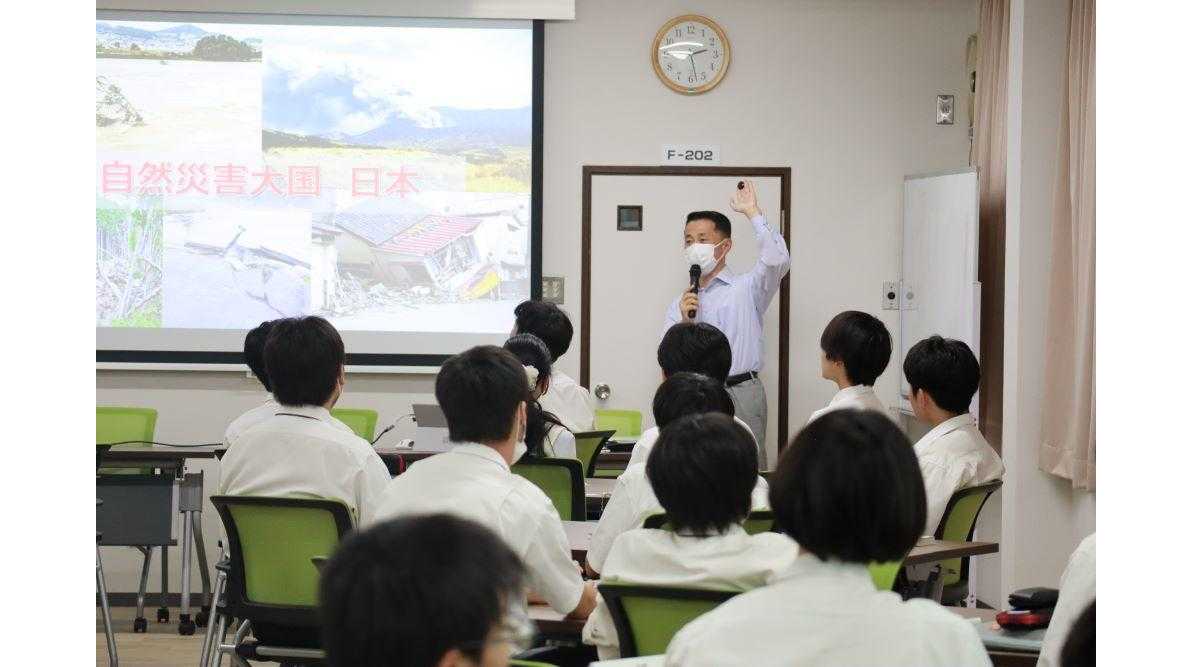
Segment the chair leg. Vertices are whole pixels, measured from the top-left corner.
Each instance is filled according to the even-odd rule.
[[[190,608],[190,592],[191,554],[193,531],[193,524],[190,511],[183,514],[183,530],[181,550],[181,584],[179,622],[178,631],[180,635],[189,636],[195,633],[195,622],[191,619]]]
[[[214,597],[212,593],[208,562],[206,556],[201,525],[201,515],[198,511],[191,514],[194,541],[202,585],[202,598],[200,602],[200,609],[195,618],[196,625],[203,627],[207,626]]]
[[[213,619],[208,619],[204,640],[201,651],[200,662],[200,667],[206,667],[210,660],[213,640],[215,639],[216,635],[214,628],[216,624]],[[222,570],[218,572],[212,600],[217,602],[222,594],[225,583],[225,575]]]
[[[119,663],[113,628],[111,618],[107,592],[100,551],[97,544],[96,551],[96,566],[97,588],[99,594],[104,630],[106,638],[110,667],[118,667]]]
[[[135,547],[143,553],[143,561],[138,591],[136,601],[136,612],[133,624],[133,633],[143,633],[147,631],[147,622],[144,615],[146,595],[153,551],[153,547]]]
[[[169,623],[169,610],[167,598],[169,585],[168,584],[168,546],[164,545],[160,547],[161,553],[161,586],[160,605],[157,611],[157,623]]]
[[[225,639],[228,625],[231,619],[225,615],[217,613],[212,624],[216,627],[208,653],[207,663],[200,667],[220,667],[222,663],[222,646]]]

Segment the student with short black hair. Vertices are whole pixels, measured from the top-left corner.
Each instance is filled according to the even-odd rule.
[[[646,468],[660,437],[645,450],[646,462],[637,463],[632,460],[623,473],[619,476],[590,541],[587,562],[590,573],[603,572],[604,562],[618,536],[641,526],[649,516],[662,512],[662,506],[653,490]],[[695,373],[679,372],[668,377],[657,390],[654,399],[654,417],[662,435],[674,423],[687,416],[713,413],[721,413],[739,426],[742,432],[752,438],[747,427],[733,416],[734,405],[723,384],[709,377]],[[753,509],[768,509],[768,489],[765,478],[754,475]],[[681,448],[665,461],[683,466]],[[757,464],[756,445],[754,441],[755,454],[751,459]],[[635,457],[643,450],[639,447],[634,450]]]
[[[250,371],[267,392],[271,392],[271,386],[264,366],[264,348],[266,339],[274,321],[267,320],[262,322],[247,333],[244,340],[243,349],[244,360]],[[263,404],[244,413],[231,422],[225,431],[223,442],[226,446],[232,444],[245,430],[275,414],[277,405],[270,396]]]
[[[563,425],[572,432],[590,431],[594,428],[595,412],[595,403],[589,391],[577,383],[554,363],[568,351],[573,335],[573,327],[567,314],[556,305],[548,302],[527,300],[515,308],[515,322],[512,334],[532,334],[544,342],[551,354],[552,369],[548,389],[538,400],[543,409],[557,416]]]
[[[574,436],[563,424],[559,417],[543,409],[540,403],[541,397],[549,391],[552,375],[551,355],[544,342],[532,334],[516,334],[508,339],[503,347],[519,359],[524,366],[531,391],[531,400],[527,406],[527,424],[525,438],[526,454],[533,457],[566,458],[576,458],[576,444]]]
[[[374,515],[374,520],[428,513],[445,513],[474,520],[495,530],[526,565],[530,588],[559,612],[585,619],[595,606],[595,589],[581,578],[560,519],[550,499],[536,485],[511,471],[519,442],[524,439],[531,395],[524,366],[512,353],[495,346],[479,346],[449,358],[440,369],[435,385],[435,395],[448,423],[449,438],[454,446],[447,452],[413,463],[406,472],[394,478],[385,490]]]
[[[657,358],[664,380],[678,373],[696,373],[713,379],[726,388],[725,394],[731,399],[725,383],[732,361],[732,354],[728,339],[718,328],[706,323],[683,322],[670,327],[665,334],[657,349]],[[645,463],[654,444],[658,438],[660,425],[655,408],[656,425],[641,433],[634,445],[628,466]],[[731,411],[719,410],[733,417],[753,435],[749,425],[736,416],[736,403]],[[758,443],[759,459],[764,459],[763,445]],[[656,393],[656,400],[663,396]]]
[[[330,415],[330,410],[336,403],[344,387],[344,344],[337,330],[322,317],[276,319],[271,324],[262,355],[266,374],[275,400],[270,415],[232,439],[221,463],[219,493],[233,495],[318,497],[341,501],[350,509],[357,523],[365,518],[391,476],[372,446]]]
[[[330,558],[320,576],[320,610],[323,620],[323,643],[329,667],[488,667],[508,665],[511,654],[528,648],[536,631],[526,611],[523,584],[525,572],[519,559],[494,532],[478,523],[441,513],[390,520],[349,536]]]
[[[799,555],[788,569],[772,578],[770,585],[740,594],[684,627],[671,642],[665,664],[691,666],[738,664],[793,667],[808,665],[883,665],[893,667],[990,666],[989,658],[973,625],[927,599],[904,601],[896,593],[876,590],[867,564],[901,560],[915,544],[924,526],[926,501],[917,462],[907,439],[889,418],[871,411],[848,409],[832,412],[808,424],[785,450],[771,479],[771,497],[777,528],[799,544]]]
[[[910,389],[910,400],[915,417],[933,427],[914,446],[926,487],[928,510],[925,534],[934,534],[953,495],[959,490],[992,482],[1002,478],[1005,471],[1002,461],[982,435],[968,409],[979,386],[980,368],[975,355],[964,342],[936,335],[918,342],[907,353],[903,366]]]
[[[684,415],[667,426],[645,465],[649,483],[660,503],[659,512],[665,511],[671,530],[637,528],[617,537],[605,561],[600,581],[610,583],[744,591],[764,585],[769,577],[791,566],[798,549],[787,537],[770,532],[749,536],[742,525],[752,508],[754,492],[758,485],[757,450],[748,430],[722,413]],[[606,605],[600,601],[583,629],[583,642],[597,646],[601,660],[620,657],[616,630]]]
[[[885,407],[875,393],[873,385],[886,368],[892,353],[891,337],[885,325],[876,317],[860,311],[845,311],[835,316],[827,325],[821,335],[821,377],[837,384],[838,390],[827,406],[816,411],[809,418],[809,422],[831,411],[849,408],[878,411],[885,414]]]

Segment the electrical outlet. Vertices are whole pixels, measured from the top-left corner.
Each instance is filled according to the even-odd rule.
[[[549,277],[543,276],[542,281],[541,301],[562,305],[564,302],[564,277]]]
[[[882,310],[899,310],[899,297],[900,291],[897,282],[883,282],[882,297]]]

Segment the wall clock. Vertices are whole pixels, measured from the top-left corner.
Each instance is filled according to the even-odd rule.
[[[693,14],[674,17],[660,28],[653,41],[651,56],[655,73],[668,87],[677,92],[690,95],[702,94],[716,87],[722,80],[728,68],[731,57],[730,44],[722,28],[708,17]]]

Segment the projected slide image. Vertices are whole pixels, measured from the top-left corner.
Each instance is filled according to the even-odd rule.
[[[138,293],[123,297],[118,263],[139,259],[97,257],[97,327],[248,329],[265,319],[306,314],[322,314],[344,330],[410,332],[508,332],[513,306],[530,294],[531,32],[527,27],[357,26],[99,21],[96,29],[97,236],[121,210],[152,201],[157,230],[155,273],[135,273]]]
[[[96,322],[103,326],[158,327],[162,325],[163,236],[163,208],[160,196],[149,195],[135,198],[97,200],[96,223]]]

